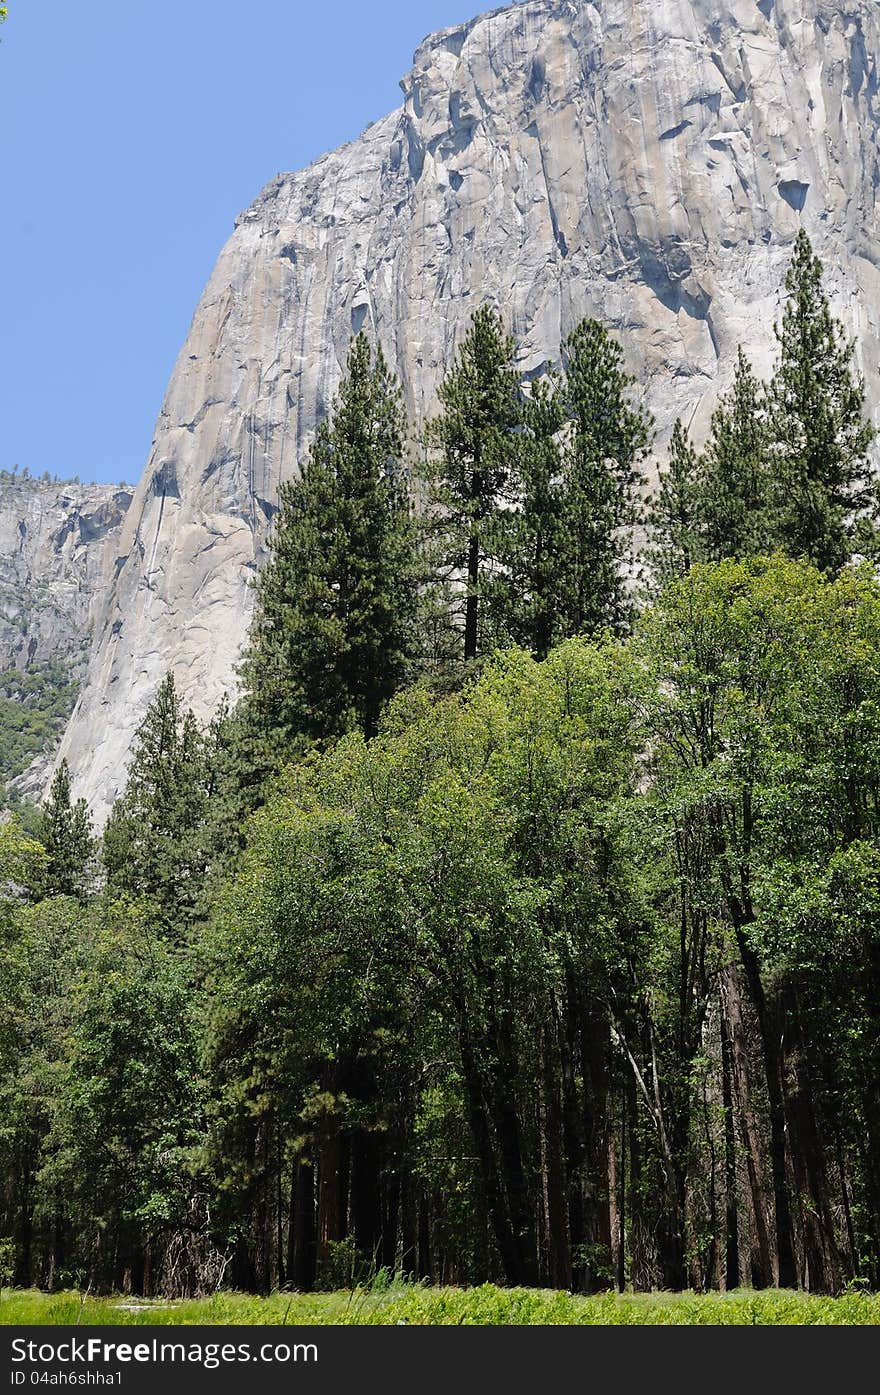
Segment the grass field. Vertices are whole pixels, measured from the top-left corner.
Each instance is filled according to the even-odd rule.
[[[704,1325],[880,1325],[880,1296],[855,1294],[833,1299],[788,1292],[761,1293],[613,1295],[585,1298],[543,1290],[502,1290],[489,1285],[469,1290],[398,1285],[385,1289],[310,1295],[280,1293],[266,1299],[235,1293],[221,1293],[203,1300],[172,1302],[86,1297],[75,1292],[48,1295],[32,1291],[3,1290],[0,1300],[0,1325],[189,1325],[286,1324],[543,1325],[634,1325],[645,1324]]]

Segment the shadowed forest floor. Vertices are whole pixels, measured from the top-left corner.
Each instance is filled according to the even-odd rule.
[[[48,1295],[33,1291],[4,1290],[0,1299],[0,1325],[236,1325],[247,1324],[326,1325],[407,1324],[420,1325],[617,1325],[652,1324],[695,1325],[880,1325],[880,1295],[852,1294],[834,1299],[789,1292],[737,1292],[726,1294],[665,1293],[609,1295],[585,1298],[545,1290],[501,1289],[488,1285],[470,1290],[399,1285],[379,1291],[366,1289],[322,1294],[278,1293],[266,1299],[227,1291],[202,1300],[179,1301],[84,1297],[76,1291]]]

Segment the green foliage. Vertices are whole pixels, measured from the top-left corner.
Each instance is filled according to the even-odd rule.
[[[721,561],[727,558],[745,558],[770,551],[774,537],[770,513],[770,483],[766,394],[740,347],[737,358],[732,388],[722,399],[713,416],[703,459],[704,480],[701,507],[705,533],[704,561]]]
[[[113,808],[103,834],[102,853],[108,887],[115,892],[150,899],[171,935],[182,935],[193,918],[201,892],[206,866],[206,851],[203,830],[206,817],[207,785],[204,739],[191,712],[183,710],[172,673],[167,674],[134,739],[126,789]]]
[[[810,1068],[796,1063],[799,1097],[815,1112],[829,1110],[827,1126],[837,1135],[841,1168],[875,1118],[867,1080],[877,1068],[876,983],[877,956],[871,895],[870,849],[878,835],[877,722],[880,700],[875,659],[880,643],[880,594],[872,577],[852,571],[832,583],[810,566],[778,558],[698,569],[664,594],[642,623],[639,644],[656,676],[657,696],[650,713],[646,807],[655,878],[662,867],[663,839],[671,875],[664,891],[669,940],[657,950],[668,962],[666,1026],[661,1012],[657,1032],[667,1032],[671,1055],[697,1060],[723,960],[735,953],[754,1010],[765,1059],[780,1263],[793,1277],[797,1234],[805,1231],[811,1270],[833,1286],[836,1269],[832,1225],[814,1138],[815,1114],[808,1121],[786,1100],[778,1034],[780,1019],[791,1035],[825,1043]],[[850,1242],[857,1265],[877,1263],[877,1196],[859,1193],[859,1209],[850,1216]],[[787,1148],[805,1157],[799,1194],[790,1195],[783,1160]],[[843,909],[859,878],[865,878],[860,911]],[[686,1119],[694,1100],[683,1084],[678,1106]]]
[[[648,516],[651,534],[648,558],[652,579],[658,587],[687,574],[693,565],[705,560],[706,543],[705,534],[703,461],[694,448],[682,423],[679,419],[673,427],[667,469],[660,474],[659,488],[650,505]]]
[[[459,1283],[493,1277],[515,1285],[675,1287],[784,1279],[835,1292],[847,1278],[880,1278],[880,1200],[864,1155],[878,1140],[874,1085],[880,1066],[878,1003],[880,592],[871,575],[851,569],[835,580],[783,556],[692,567],[664,589],[627,642],[568,640],[539,662],[521,649],[495,656],[465,690],[440,698],[424,685],[396,695],[371,739],[356,731],[289,768],[248,826],[244,853],[212,882],[210,915],[193,912],[217,838],[205,805],[218,795],[222,745],[191,730],[168,681],[143,728],[124,809],[128,832],[109,893],[84,908],[68,897],[27,906],[24,889],[45,882],[47,854],[10,824],[2,834],[9,891],[4,914],[8,1165],[2,1234],[14,1246],[18,1281],[60,1266],[57,1212],[81,1275],[189,1293],[222,1272],[232,1284],[267,1290],[280,1278],[306,1289],[396,1271],[431,1280],[442,1253]],[[137,899],[118,899],[122,875],[138,875]],[[610,1227],[612,1200],[627,1220],[621,1244]],[[155,811],[183,811],[174,833]]]
[[[522,415],[520,384],[514,367],[515,343],[505,329],[500,314],[485,305],[474,314],[472,323],[437,393],[442,411],[426,428],[426,443],[434,452],[429,462],[430,499],[435,516],[434,559],[446,583],[463,579],[463,614],[458,621],[463,633],[465,664],[491,647],[491,635],[481,614],[480,599],[492,566],[491,540],[498,523],[499,497],[508,480]]]
[[[70,1016],[70,991],[87,942],[88,928],[79,905],[64,899],[44,901],[39,906],[20,906],[0,919],[0,988],[4,1003],[0,1048],[0,1233],[14,1246],[14,1281],[29,1284],[32,1274],[33,1244],[38,1208],[44,1204],[51,1217],[52,1195],[41,1190],[38,1179],[46,1157],[46,1138],[57,1103],[58,1072]],[[31,867],[37,859],[31,846],[11,852],[17,879],[21,857]],[[7,844],[0,855],[9,853],[9,834],[0,829],[0,844]],[[39,862],[34,873],[37,880],[44,869]]]
[[[39,476],[31,475],[30,470],[26,465],[22,470],[16,463],[11,469],[0,468],[0,483],[14,482],[28,484],[34,491],[38,491],[42,485],[80,486],[81,480],[79,475],[69,476],[60,476],[46,470]],[[127,490],[134,488],[124,480],[119,480],[118,489]]]
[[[46,664],[26,670],[11,669],[0,674],[0,781],[12,779],[24,771],[35,756],[47,750],[58,738],[75,701],[76,689],[62,664]]]
[[[70,771],[66,760],[62,760],[53,779],[48,797],[43,807],[39,823],[39,839],[46,851],[47,863],[43,885],[44,896],[70,896],[84,899],[90,889],[94,875],[93,863],[95,848],[90,815],[84,799],[71,803]]]
[[[17,819],[0,829],[0,1267],[17,1282],[190,1295],[223,1285],[263,1292],[350,1286],[346,1296],[272,1298],[260,1309],[230,1292],[174,1315],[331,1321],[790,1322],[870,1320],[880,1273],[880,587],[868,566],[846,565],[874,527],[861,389],[821,288],[821,269],[803,237],[797,242],[774,382],[760,385],[743,354],[698,454],[680,422],[649,518],[654,598],[631,625],[627,536],[652,423],[634,401],[620,346],[589,320],[566,343],[562,369],[522,388],[500,317],[479,311],[441,388],[441,411],[426,433],[434,476],[418,559],[406,491],[400,390],[362,336],[352,343],[346,379],[299,482],[286,488],[258,603],[242,702],[201,730],[166,678],[137,735],[127,784],[102,839],[106,887],[93,885],[88,821],[62,762],[34,839]],[[816,1305],[796,1294],[744,1295],[744,1284],[847,1294]]]
[[[196,1187],[189,1164],[200,1136],[200,1096],[195,1061],[189,968],[184,958],[156,935],[147,905],[108,901],[96,913],[94,937],[84,970],[72,984],[70,1025],[58,1067],[57,1095],[41,1178],[46,1189],[64,1197],[79,1232],[79,1253],[90,1257],[92,1272],[106,1271],[114,1259],[90,1248],[100,1230],[110,1228],[122,1253],[114,1260],[118,1271],[142,1260],[145,1246],[162,1256],[169,1235],[186,1231],[199,1221],[193,1206]]]
[[[0,1324],[134,1326],[173,1325],[455,1325],[875,1325],[880,1317],[880,1298],[864,1295],[824,1298],[794,1292],[759,1294],[740,1291],[727,1294],[631,1294],[585,1298],[561,1292],[498,1288],[489,1284],[473,1289],[393,1285],[388,1291],[369,1288],[330,1294],[276,1294],[263,1299],[244,1294],[225,1292],[197,1302],[143,1304],[134,1312],[118,1300],[85,1298],[77,1291],[49,1296],[31,1292],[4,1291],[0,1300]]]
[[[850,557],[858,519],[876,521],[878,502],[876,482],[868,459],[875,432],[865,415],[864,383],[853,370],[854,345],[846,337],[841,323],[833,318],[823,286],[823,269],[803,229],[799,234],[786,282],[788,298],[777,332],[779,359],[769,392],[769,428],[772,445],[777,529],[787,551],[794,556],[806,556],[823,571],[838,572]]]
[[[405,423],[399,386],[390,374],[380,349],[374,355],[363,333],[351,343],[346,374],[328,421],[322,423],[299,480],[281,486],[280,510],[270,538],[271,557],[258,578],[256,614],[242,674],[245,692],[244,717],[254,731],[254,743],[291,752],[304,742],[328,740],[358,725],[374,732],[383,706],[403,681],[413,657],[417,573],[414,535],[407,498],[404,462]],[[263,750],[262,757],[269,769],[275,761]]]
[[[584,321],[562,346],[563,372],[535,382],[521,408],[521,419],[508,450],[507,507],[498,512],[488,534],[496,568],[485,590],[498,642],[524,644],[539,658],[546,657],[552,646],[576,635],[625,630],[629,619],[626,570],[631,529],[636,520],[639,467],[653,435],[648,415],[629,401],[633,381],[623,370],[623,351],[597,321]]]
[[[17,908],[0,940],[0,981],[8,1011],[0,1038],[0,1230],[15,1243],[17,1282],[28,1282],[38,1260],[36,1246],[50,1244],[48,1282],[121,1284],[133,1267],[155,1266],[154,1283],[199,1285],[213,1261],[209,1246],[199,1247],[203,1225],[192,1158],[201,1133],[199,1083],[195,1063],[190,965],[162,937],[145,903],[97,901],[88,910],[72,898],[57,897]]]
[[[415,1095],[419,1058],[452,1062],[447,1081],[458,1094],[440,1108],[445,1130],[459,1111],[489,1204],[493,1229],[507,1277],[529,1273],[531,1257],[524,1244],[529,1137],[512,1137],[511,1072],[570,966],[607,982],[619,953],[608,933],[617,877],[613,836],[597,806],[627,775],[629,718],[619,657],[573,641],[540,666],[520,652],[489,666],[473,691],[435,704],[419,689],[395,701],[374,743],[353,734],[324,756],[291,772],[289,788],[257,815],[248,854],[209,948],[214,970],[210,1071],[217,1093],[214,1166],[227,1168],[240,1157],[229,1183],[248,1190],[267,1181],[256,1166],[260,1130],[276,1129],[298,1138],[307,1156],[326,1152],[335,1129],[366,1127],[393,1137],[400,1103],[421,1114],[444,1077],[423,1077],[424,1100]],[[505,1130],[518,1161],[520,1195],[499,1195],[494,1142]],[[554,813],[561,806],[573,810],[563,829],[556,827]]]
[[[864,383],[853,370],[854,347],[832,315],[823,286],[823,269],[804,231],[799,233],[786,281],[787,299],[781,324],[776,329],[780,357],[769,385],[758,381],[742,349],[738,353],[732,388],[718,403],[703,452],[695,452],[680,421],[674,429],[668,466],[648,518],[653,532],[648,557],[656,584],[687,572],[694,562],[754,557],[779,549],[794,557],[804,557],[834,575],[857,554],[875,556],[879,498],[869,456],[876,432],[865,415]]]
[[[490,533],[490,548],[498,563],[497,570],[484,587],[492,632],[500,641],[524,647],[542,659],[563,635],[556,583],[557,560],[563,546],[564,533],[561,434],[564,418],[559,378],[553,376],[537,380],[522,405],[522,423],[511,444],[511,480],[509,491],[514,506],[499,514]]]
[[[622,634],[629,624],[630,610],[625,583],[625,566],[631,530],[637,519],[636,498],[641,478],[639,469],[654,436],[651,416],[629,400],[634,380],[623,370],[623,351],[603,326],[591,319],[579,325],[563,346],[564,375],[561,393],[568,429],[563,455],[559,549],[555,558],[560,638],[578,634],[594,634],[608,628]]]
[[[33,890],[38,886],[43,876],[46,863],[46,854],[41,844],[26,834],[15,817],[0,823],[0,887],[5,895],[9,887]]]
[[[16,819],[24,831],[33,838],[38,838],[40,829],[40,808],[33,801],[23,795],[14,787],[8,787],[3,800],[8,814]]]

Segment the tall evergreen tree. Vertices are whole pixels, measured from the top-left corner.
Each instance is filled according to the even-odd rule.
[[[445,553],[443,560],[446,573],[465,577],[464,608],[464,660],[476,659],[481,645],[480,599],[492,563],[490,538],[497,527],[500,497],[510,473],[516,434],[523,418],[519,379],[514,367],[515,345],[496,311],[485,305],[475,313],[469,330],[438,392],[442,412],[427,426],[426,440],[435,450],[432,498]]]
[[[608,626],[619,632],[627,627],[629,612],[625,579],[625,564],[633,526],[637,518],[637,489],[640,478],[639,466],[652,440],[653,424],[649,415],[628,396],[634,380],[623,370],[623,350],[596,320],[584,320],[564,344],[564,375],[563,398],[569,429],[563,463],[561,547],[557,569],[561,635],[593,633]]]
[[[39,839],[46,851],[47,859],[43,882],[43,893],[48,896],[69,896],[83,899],[87,893],[91,879],[94,844],[90,814],[85,799],[71,801],[70,769],[66,760],[62,760],[52,781],[48,797],[42,809],[39,824]]]
[[[770,426],[775,469],[775,504],[779,536],[790,555],[807,557],[825,572],[836,573],[849,559],[860,520],[873,519],[877,510],[877,489],[869,463],[869,452],[876,433],[865,417],[864,383],[853,367],[854,344],[846,336],[841,323],[832,316],[823,286],[823,268],[804,230],[799,233],[786,281],[788,299],[777,334],[780,354],[770,389]]]
[[[204,825],[207,800],[203,738],[193,714],[183,708],[172,672],[165,677],[135,737],[125,792],[113,807],[103,837],[103,858],[110,889],[152,899],[166,929],[177,933],[191,922],[200,894],[205,870]]]
[[[648,522],[652,534],[647,556],[653,585],[661,587],[670,581],[686,575],[694,565],[706,560],[706,543],[703,511],[704,489],[704,461],[693,447],[687,430],[680,419],[675,423],[671,437],[668,466],[660,475],[659,488],[649,507]]]
[[[406,427],[400,389],[378,348],[374,354],[363,333],[351,343],[346,372],[329,420],[322,423],[299,479],[281,486],[280,508],[270,540],[271,555],[257,582],[256,611],[242,672],[247,720],[252,730],[277,749],[335,737],[357,726],[373,735],[383,706],[406,678],[415,643],[416,551],[404,466]]]
[[[704,475],[702,509],[705,525],[706,559],[712,561],[753,556],[771,550],[770,486],[765,393],[741,347],[739,348],[732,388],[721,400],[712,418],[710,433],[703,455],[702,470]]]
[[[563,636],[558,593],[558,559],[563,544],[561,427],[564,419],[559,380],[555,375],[536,380],[522,407],[522,428],[516,435],[511,456],[510,508],[499,514],[491,534],[491,548],[500,566],[487,587],[486,600],[493,617],[492,632],[502,644],[513,644],[530,650],[537,658],[545,658],[553,644]]]
[[[244,832],[243,825],[257,803],[250,795],[250,775],[244,758],[242,730],[243,714],[239,707],[234,707],[225,694],[218,708],[204,732],[204,762],[207,803],[205,844],[212,862],[226,870],[243,844]]]

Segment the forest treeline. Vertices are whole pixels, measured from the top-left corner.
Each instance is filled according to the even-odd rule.
[[[560,349],[560,368],[524,385],[500,314],[479,309],[445,377],[436,414],[413,451],[399,387],[366,336],[353,340],[343,384],[296,481],[283,485],[236,700],[202,728],[167,677],[136,736],[127,783],[99,841],[62,763],[33,838],[14,820],[0,829],[0,1266],[16,1284],[187,1295],[226,1284],[248,1289],[335,1287],[397,1272],[437,1283],[501,1282],[572,1289],[880,1286],[880,595],[875,569],[878,498],[869,460],[873,437],[850,343],[828,308],[819,263],[802,233],[790,264],[773,377],[759,382],[743,352],[700,449],[679,423],[658,488],[648,495],[643,478],[654,435],[617,343],[599,323],[584,321]]]

